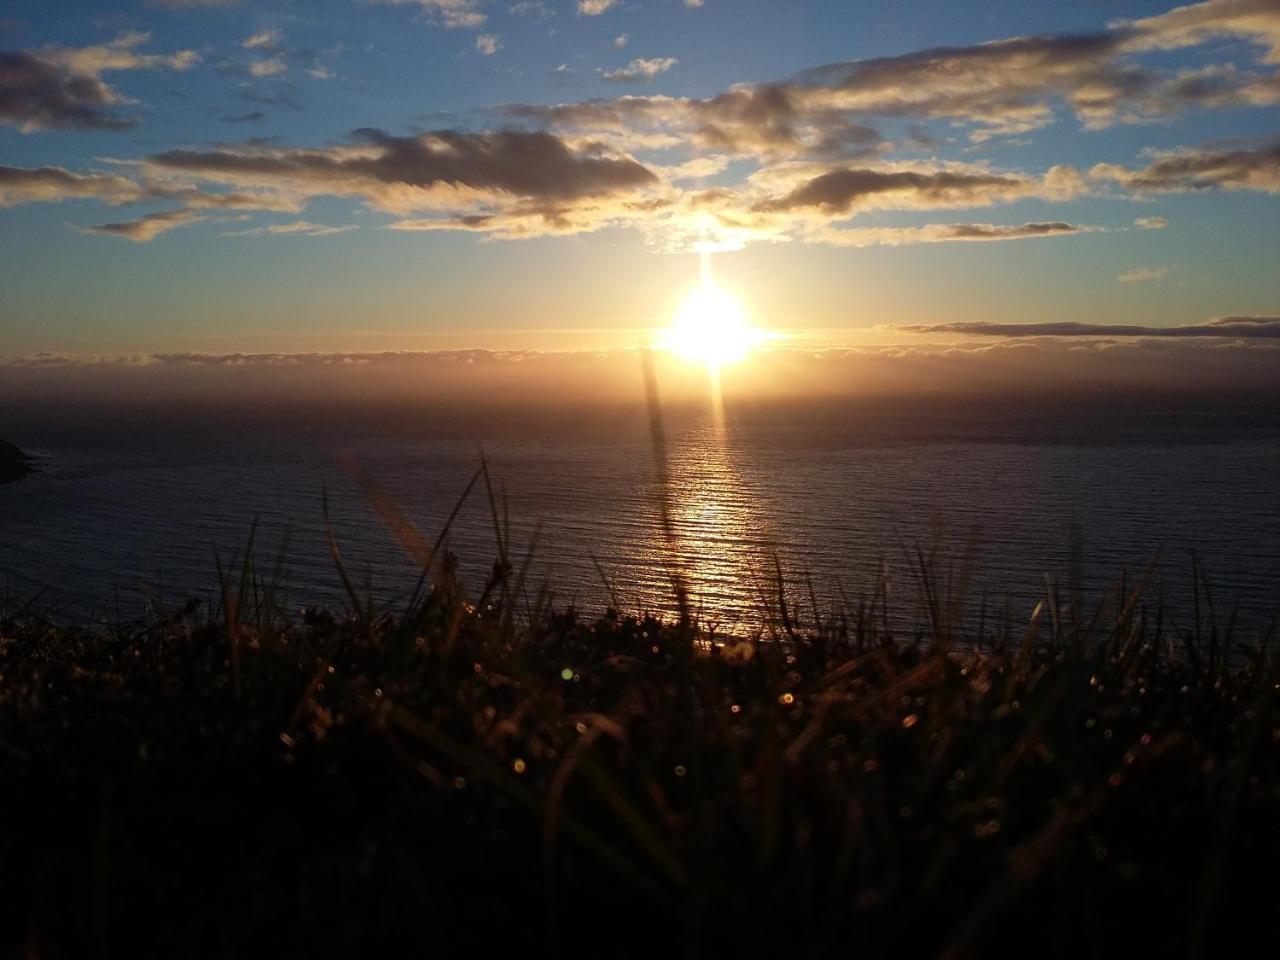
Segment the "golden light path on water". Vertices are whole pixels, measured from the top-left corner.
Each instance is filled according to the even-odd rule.
[[[761,626],[776,606],[776,588],[766,575],[773,563],[774,542],[770,524],[758,508],[757,497],[737,466],[722,408],[713,407],[704,423],[683,439],[674,455],[669,458],[668,492],[677,568],[689,594],[691,611],[706,624],[724,628]]]
[[[672,533],[664,551],[688,593],[691,612],[707,625],[717,625],[723,629],[764,627],[776,605],[776,585],[766,573],[773,568],[776,543],[767,519],[758,508],[758,498],[737,466],[723,400],[721,376],[723,366],[741,361],[770,337],[749,323],[737,301],[713,282],[709,252],[701,253],[701,284],[684,298],[661,347],[689,362],[704,365],[707,373],[707,417],[687,427],[665,451],[668,508]]]

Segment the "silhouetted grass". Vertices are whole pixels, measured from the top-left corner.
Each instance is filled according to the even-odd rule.
[[[252,545],[223,565],[218,609],[171,612],[135,629],[57,627],[10,598],[0,613],[0,767],[3,771],[0,928],[11,956],[354,956],[549,949],[553,956],[725,955],[946,956],[1245,955],[1268,925],[1275,854],[1280,851],[1280,699],[1268,636],[1236,640],[1219,624],[1198,577],[1195,621],[1177,632],[1143,604],[1141,578],[1087,609],[1076,591],[1047,584],[1045,600],[1028,616],[961,617],[966,567],[920,551],[913,571],[926,631],[896,636],[888,583],[825,614],[805,590],[790,598],[780,580],[769,632],[751,639],[714,636],[687,616],[668,622],[611,611],[595,620],[552,606],[526,582],[527,556],[515,556],[484,467],[472,483],[485,491],[497,541],[493,574],[477,596],[467,597],[441,537],[429,543],[367,477],[356,477],[382,518],[424,570],[420,588],[401,610],[380,610],[344,570],[339,543],[329,543],[349,597],[344,611],[282,609],[279,562],[259,568]]]

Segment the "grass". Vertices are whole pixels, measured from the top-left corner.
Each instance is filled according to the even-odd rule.
[[[1208,955],[1241,951],[1265,926],[1280,829],[1280,701],[1268,635],[1239,643],[1220,627],[1206,597],[1195,622],[1179,633],[1143,605],[1142,582],[1119,589],[1091,610],[1052,587],[1027,621],[990,617],[974,628],[955,612],[960,590],[940,555],[917,554],[916,586],[927,629],[897,636],[887,586],[827,613],[778,587],[773,633],[750,639],[714,636],[687,616],[667,622],[611,611],[596,620],[550,606],[525,582],[526,560],[511,556],[501,511],[482,467],[472,486],[485,492],[496,533],[494,572],[478,596],[466,597],[442,538],[428,543],[366,477],[360,485],[424,572],[421,587],[400,611],[380,611],[344,571],[339,544],[329,541],[350,598],[344,611],[281,609],[278,564],[260,568],[250,546],[222,569],[217,610],[183,609],[133,629],[77,629],[40,620],[10,600],[0,618],[0,767],[4,772],[0,927],[12,956],[343,956],[447,949],[550,949],[557,955],[784,953],[809,956]]]

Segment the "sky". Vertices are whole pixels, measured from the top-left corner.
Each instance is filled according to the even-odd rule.
[[[1269,347],[1280,334],[1280,2],[1269,0],[1020,2],[800,0],[242,0],[7,0],[0,24],[0,356],[247,354],[452,349],[588,349],[634,343],[636,332],[665,324],[698,279],[701,253],[756,325],[814,345],[953,339],[1143,339]]]

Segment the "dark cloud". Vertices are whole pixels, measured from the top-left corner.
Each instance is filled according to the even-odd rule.
[[[949,225],[946,233],[947,239],[964,240],[992,240],[1056,235],[1079,232],[1081,228],[1069,223],[1057,221],[1032,223],[1010,226],[997,226],[989,224],[961,224]]]
[[[189,50],[168,54],[144,54],[136,49],[150,38],[148,33],[127,30],[107,44],[78,48],[47,47],[37,51],[0,51],[0,122],[17,126],[25,132],[42,129],[77,128],[119,129],[133,125],[133,119],[117,115],[114,108],[123,101],[102,78],[104,72],[162,68],[179,71],[187,70],[199,61],[198,54]]]
[[[964,322],[929,325],[908,325],[901,328],[914,333],[963,335],[1008,338],[1043,337],[1133,338],[1138,337],[1163,338],[1197,338],[1280,339],[1280,316],[1242,316],[1221,316],[1203,324],[1164,326],[1103,324],[1071,322],[1019,323]]]
[[[1246,189],[1280,194],[1280,138],[1266,145],[1252,149],[1217,150],[1204,148],[1162,153],[1147,167],[1134,170],[1111,164],[1099,164],[1090,173],[1097,178],[1112,180],[1133,191],[1156,193],[1197,191],[1215,188]]]
[[[122,129],[133,125],[134,121],[115,115],[111,109],[116,100],[107,85],[98,78],[71,72],[23,51],[0,51],[0,122],[16,125],[26,130],[68,128]]]
[[[765,212],[777,212],[809,207],[820,208],[826,212],[843,214],[853,209],[863,198],[877,194],[904,193],[917,197],[931,205],[949,205],[965,204],[995,192],[1004,192],[1021,187],[1023,182],[1017,179],[998,175],[943,172],[921,173],[910,171],[891,172],[866,169],[843,169],[829,172],[815,177],[782,198],[757,204],[756,209]]]
[[[360,196],[382,209],[400,211],[477,199],[476,194],[500,200],[570,201],[635,190],[658,182],[655,174],[634,159],[607,152],[597,144],[573,147],[551,133],[535,132],[466,133],[447,130],[400,138],[377,130],[358,130],[354,146],[312,150],[249,147],[208,151],[174,150],[150,157],[149,168],[230,183],[253,183],[280,186],[308,193]]]
[[[75,228],[82,233],[120,237],[138,243],[148,243],[159,235],[204,219],[203,214],[190,210],[174,210],[149,214],[134,220]]]
[[[255,123],[260,122],[266,118],[266,114],[260,110],[233,116],[223,116],[220,121],[227,123]]]
[[[1075,235],[1082,233],[1096,232],[1099,228],[1059,221],[1005,225],[974,223],[931,224],[915,227],[822,228],[805,235],[806,241],[847,247],[897,246],[932,243],[959,242],[991,242]]]

